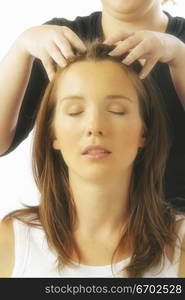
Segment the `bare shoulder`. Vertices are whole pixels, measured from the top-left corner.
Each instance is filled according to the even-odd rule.
[[[179,267],[178,273],[178,277],[182,277],[185,278],[185,216],[184,214],[184,218],[178,221],[177,221],[179,225],[179,229],[181,232],[181,237],[182,241],[181,246],[181,253]]]
[[[13,224],[12,220],[1,220],[0,223],[0,278],[5,277],[10,277],[13,269],[14,263],[14,239]]]
[[[179,233],[184,230],[185,233],[185,214],[183,215],[182,215],[178,218],[177,219],[175,223],[175,233],[178,237],[179,235]],[[170,262],[172,262],[174,257],[174,249],[175,251],[174,247],[176,246],[171,247],[170,245],[166,245],[165,250],[166,255]]]
[[[181,251],[180,262],[179,266],[178,277],[182,277],[185,278],[185,235],[182,242]]]

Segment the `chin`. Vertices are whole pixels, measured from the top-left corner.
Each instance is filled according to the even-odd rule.
[[[137,8],[136,5],[136,1],[134,0],[125,0],[127,1],[120,0],[116,0],[113,2],[112,9],[114,10],[118,13],[123,13],[127,14],[125,13],[130,13],[134,12]]]
[[[102,184],[100,183],[105,184],[107,181],[107,183],[113,180],[114,176],[112,173],[112,170],[111,173],[109,168],[109,171],[105,171],[103,172],[102,170],[101,172],[99,171],[95,172],[91,171],[82,173],[84,174],[79,174],[82,179],[83,177],[84,181],[86,181],[90,183],[97,184]]]

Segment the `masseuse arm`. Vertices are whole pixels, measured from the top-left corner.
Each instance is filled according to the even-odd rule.
[[[77,48],[84,52],[86,48],[84,44],[76,34],[70,29],[64,26],[50,25],[42,25],[40,26],[32,27],[23,32],[16,40],[6,55],[0,63],[0,155],[2,155],[10,146],[14,136],[18,119],[19,113],[24,96],[27,87],[34,58],[40,59],[50,79],[52,78],[55,72],[55,63],[62,67],[66,64],[66,59],[74,55],[73,49]]]
[[[145,62],[142,70],[140,74],[141,78],[143,78],[147,76],[153,68],[157,62],[166,63],[168,64],[173,82],[180,100],[185,110],[185,44],[181,40],[174,36],[170,34],[164,33],[145,30],[140,31],[132,32],[125,34],[124,32],[116,37],[105,40],[105,43],[110,44],[117,44],[116,48],[109,55],[121,55],[127,52],[129,52],[128,56],[122,62],[129,65],[136,60],[140,59],[144,59]]]
[[[177,93],[185,110],[185,44],[181,42],[180,41],[181,45],[179,47],[179,53],[176,58],[175,60],[170,63],[169,64],[171,76]]]

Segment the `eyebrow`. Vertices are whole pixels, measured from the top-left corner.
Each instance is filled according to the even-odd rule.
[[[104,98],[109,100],[116,99],[120,99],[128,101],[132,103],[133,103],[133,100],[130,98],[124,95],[120,94],[112,94],[107,96]],[[65,97],[64,97],[60,99],[60,102],[62,102],[66,100],[84,100],[84,97],[79,95],[70,95]]]

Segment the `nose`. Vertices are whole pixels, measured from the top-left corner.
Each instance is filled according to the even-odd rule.
[[[103,136],[103,131],[101,130],[97,130],[93,128],[89,128],[88,131],[88,136]]]
[[[99,115],[101,114],[93,114],[87,122],[86,132],[88,136],[104,136],[105,134],[105,127],[104,123],[105,123],[101,116]]]

